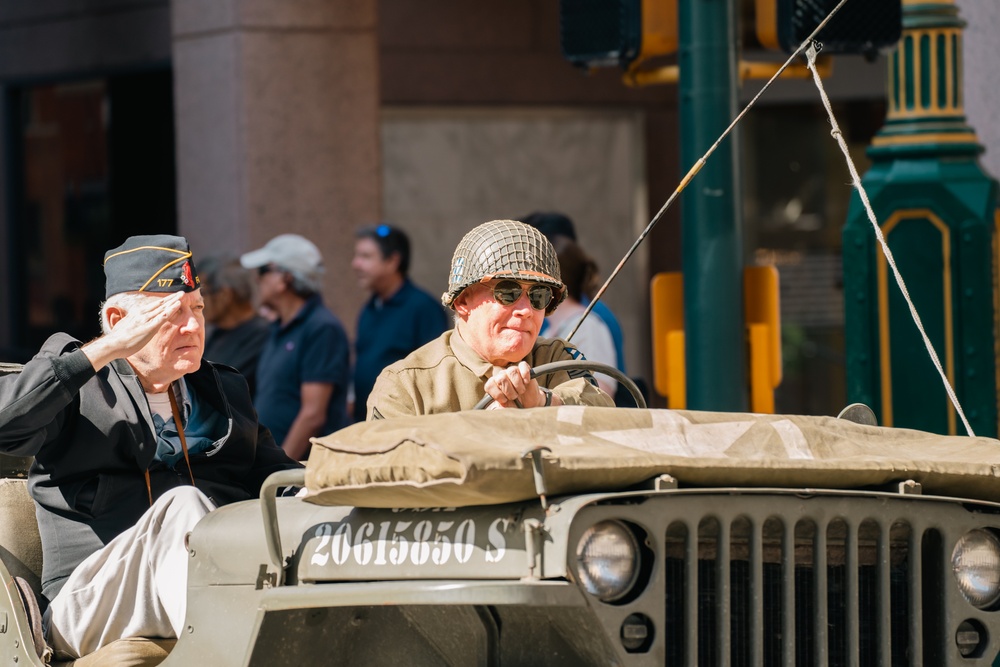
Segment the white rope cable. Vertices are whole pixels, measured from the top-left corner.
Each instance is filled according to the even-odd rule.
[[[920,317],[911,299],[903,279],[898,269],[891,251],[885,239],[860,178],[834,114],[831,104],[815,65],[815,60],[818,53],[815,42],[806,50],[807,64],[812,74],[832,126],[831,134],[837,142],[846,160],[852,179],[853,185],[857,190],[887,261],[891,268],[897,284],[909,308],[912,318],[918,329],[929,354],[939,374],[950,399],[961,419],[969,436],[975,435],[959,403],[957,396],[944,371],[939,358],[924,328]]]

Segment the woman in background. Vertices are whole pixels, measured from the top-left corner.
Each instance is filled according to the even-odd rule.
[[[575,241],[565,236],[557,236],[552,239],[560,266],[561,277],[567,288],[567,297],[557,310],[546,318],[546,325],[542,332],[545,337],[567,339],[586,309],[581,302],[583,295],[591,292],[597,279],[597,265]],[[617,357],[611,332],[601,319],[590,314],[582,323],[571,341],[589,360],[615,366]],[[601,389],[611,396],[615,396],[617,381],[607,375],[595,374]]]

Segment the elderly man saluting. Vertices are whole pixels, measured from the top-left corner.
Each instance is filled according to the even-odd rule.
[[[502,220],[483,223],[465,235],[457,247],[452,260],[448,291],[442,297],[442,303],[456,312],[456,327],[382,371],[368,400],[368,420],[472,409],[485,393],[495,399],[494,408],[531,407],[576,404],[611,407],[614,401],[599,389],[590,372],[558,372],[536,380],[529,375],[532,367],[555,361],[583,358],[579,351],[567,341],[537,337],[546,314],[555,310],[566,294],[554,248],[538,230],[521,222]]]
[[[62,658],[84,656],[121,637],[176,637],[183,625],[186,607],[187,534],[202,517],[216,506],[258,496],[263,480],[273,471],[297,467],[275,444],[269,432],[258,424],[245,380],[234,370],[202,360],[205,336],[204,303],[188,242],[180,236],[133,236],[105,255],[106,299],[101,309],[103,335],[85,345],[65,334],[54,334],[19,374],[0,377],[0,452],[35,457],[27,484],[35,501],[43,551],[43,593],[51,602],[46,613],[47,640]]]

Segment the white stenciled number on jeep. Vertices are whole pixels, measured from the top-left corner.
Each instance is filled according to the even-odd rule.
[[[402,565],[408,562],[420,566],[427,564],[445,565],[453,560],[460,564],[469,563],[477,552],[476,546],[477,524],[472,518],[458,522],[451,520],[393,521],[365,522],[355,526],[348,522],[324,523],[314,527],[315,546],[309,562],[322,568],[332,561],[335,565],[344,565],[350,560],[359,565]],[[499,563],[506,554],[507,541],[504,532],[509,522],[505,519],[494,519],[486,530],[486,542],[479,550],[485,563]]]

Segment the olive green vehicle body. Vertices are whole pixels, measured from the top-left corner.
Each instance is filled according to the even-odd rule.
[[[950,572],[950,550],[962,534],[977,527],[1000,531],[1000,505],[898,492],[746,488],[679,489],[663,479],[659,488],[554,498],[544,510],[539,500],[508,505],[439,509],[372,509],[318,506],[298,498],[277,498],[273,517],[266,502],[241,502],[214,510],[191,533],[186,629],[163,665],[251,665],[346,664],[471,665],[860,664],[843,656],[862,656],[861,664],[984,665],[1000,650],[1000,612],[977,610],[962,597]],[[642,565],[633,592],[613,603],[602,602],[578,584],[576,546],[586,528],[607,519],[625,522],[642,540]],[[8,586],[0,597],[0,665],[42,665],[33,654],[23,608]],[[973,623],[983,638],[973,657],[962,657],[954,639],[963,623]],[[271,553],[279,548],[285,567],[278,573]],[[280,541],[264,526],[276,517]]]

